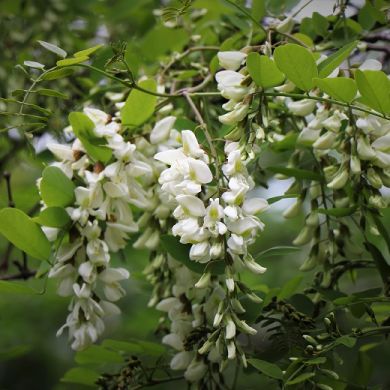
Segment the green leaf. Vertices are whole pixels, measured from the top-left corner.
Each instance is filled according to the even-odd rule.
[[[267,199],[268,204],[270,204],[270,205],[284,199],[291,198],[296,198],[300,196],[300,194],[284,194],[284,195],[272,197]]]
[[[75,198],[74,193],[75,186],[71,180],[64,174],[62,170],[57,167],[51,166],[45,168],[42,175],[42,179],[40,185],[40,189],[41,195],[43,200],[47,206],[63,207],[67,207],[73,203]]]
[[[37,259],[44,260],[49,260],[51,249],[51,245],[39,226],[30,217],[20,210],[15,208],[5,208],[0,211],[0,233],[4,235],[12,244],[29,255]]]
[[[318,213],[332,216],[337,217],[343,217],[351,215],[357,210],[357,207],[344,207],[342,208],[338,208],[322,209],[324,208],[317,209],[317,211]]]
[[[221,275],[225,273],[226,263],[222,260],[214,260],[209,262],[208,262],[204,270],[204,272],[208,272],[212,274],[213,275]]]
[[[57,61],[56,65],[60,67],[67,66],[75,65],[86,61],[90,58],[86,56],[77,56],[79,57],[69,58],[62,60]]]
[[[298,179],[303,179],[321,181],[321,176],[319,173],[307,170],[295,168],[290,168],[279,166],[272,166],[267,168],[270,171],[274,173],[282,174],[289,177],[294,177]]]
[[[327,359],[327,358],[323,356],[320,356],[315,358],[307,360],[304,363],[307,365],[318,365],[326,363]]]
[[[252,3],[252,9],[251,11],[253,18],[259,21],[265,16],[265,5],[264,0],[253,0]]]
[[[165,348],[163,345],[152,342],[139,340],[132,340],[132,339],[125,341],[115,340],[111,339],[103,340],[102,346],[106,348],[114,350],[122,353],[135,354],[139,355],[143,354],[151,356],[161,356],[165,352]]]
[[[303,47],[296,44],[286,44],[275,49],[274,58],[277,66],[287,77],[291,81],[299,88],[308,92],[313,86],[313,78],[317,77],[318,75],[317,67],[314,59],[312,53]]]
[[[321,78],[327,77],[334,70],[346,59],[347,59],[350,54],[355,48],[358,42],[354,41],[341,48],[319,64],[318,66],[319,76]]]
[[[339,77],[335,78],[331,78],[325,79],[316,78],[315,83],[322,91],[330,96],[334,99],[344,102],[349,103],[355,98],[357,91],[357,87],[356,83],[353,79],[344,77]]]
[[[112,155],[112,150],[105,145],[105,140],[96,136],[94,132],[95,125],[89,117],[83,113],[79,112],[71,112],[68,118],[74,132],[77,137],[81,142],[85,148],[90,157],[96,160],[101,162],[106,163],[111,159]]]
[[[140,345],[136,342],[121,341],[117,340],[107,339],[103,341],[102,346],[109,349],[112,349],[119,352],[124,352],[134,354],[140,354],[144,352],[144,350],[141,345]]]
[[[67,77],[74,73],[74,69],[68,68],[62,68],[60,69],[56,69],[52,71],[48,72],[42,76],[42,79],[45,80],[53,80],[62,78]]]
[[[68,224],[71,220],[68,214],[63,207],[48,207],[42,211],[37,217],[33,218],[33,220],[41,225],[51,227],[61,228]]]
[[[66,51],[55,45],[47,42],[38,40],[38,43],[47,50],[59,56],[60,57],[65,58],[67,54]]]
[[[281,369],[276,365],[263,360],[255,359],[248,359],[248,363],[262,373],[272,378],[281,380],[283,377],[283,373]]]
[[[312,15],[314,32],[315,31],[318,35],[325,37],[328,33],[329,22],[328,21],[325,17],[317,12],[314,12]]]
[[[157,101],[157,97],[143,92],[135,89],[133,89],[126,100],[125,104],[121,110],[121,115],[122,123],[126,126],[133,127],[137,127],[143,124],[153,114]],[[156,92],[156,82],[152,79],[147,79],[139,82],[139,86],[147,90],[152,92]]]
[[[381,113],[386,114],[390,113],[390,81],[384,72],[368,70],[365,71],[357,70],[355,76],[358,88],[362,96],[361,101],[368,106]]]
[[[0,280],[0,293],[3,294],[7,293],[12,294],[24,294],[31,295],[36,293],[36,291],[24,283],[20,282],[8,281]]]
[[[309,373],[305,373],[301,374],[294,378],[288,381],[287,381],[286,385],[293,385],[304,382],[309,379],[313,378],[315,375],[315,374],[311,372]]]
[[[188,244],[181,244],[177,238],[173,236],[169,235],[163,235],[161,238],[161,243],[164,249],[173,257],[178,261],[183,264],[192,271],[197,273],[202,274],[204,270],[204,265],[191,260],[189,257],[189,251],[192,245]]]
[[[97,364],[106,363],[104,364],[111,363],[122,363],[125,359],[118,352],[109,350],[99,345],[91,345],[86,349],[82,351],[77,352],[75,358],[76,363],[81,364]]]
[[[55,97],[64,99],[68,99],[69,98],[68,95],[52,89],[48,89],[40,88],[42,89],[37,89],[35,92],[41,95]]]
[[[91,386],[96,387],[96,382],[100,376],[100,374],[88,368],[81,367],[77,367],[71,369],[64,374],[63,379],[62,377],[60,382],[81,384],[87,386]]]
[[[73,54],[74,57],[88,57],[92,54],[98,50],[105,45],[101,44],[100,44],[95,46],[94,46],[90,48],[79,51]]]
[[[247,56],[246,63],[249,73],[252,78],[256,84],[264,89],[277,86],[283,83],[285,77],[283,73],[279,71],[273,60],[266,56],[262,56],[255,52],[252,52]]]
[[[263,251],[255,255],[255,260],[262,260],[266,258],[281,256],[283,256],[287,255],[291,253],[300,251],[300,249],[296,247],[290,246],[276,246],[271,248],[270,248]]]
[[[28,353],[32,350],[32,346],[28,345],[23,345],[23,344],[0,350],[0,361],[5,361],[13,359],[18,358]]]
[[[349,348],[353,348],[355,346],[356,342],[356,338],[346,335],[344,335],[335,340],[336,345],[342,344],[343,345]]]
[[[286,283],[284,285],[281,289],[277,297],[281,300],[288,298],[295,293],[301,283],[304,277],[299,275],[291,279]]]

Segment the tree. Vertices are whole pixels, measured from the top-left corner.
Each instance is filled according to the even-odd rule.
[[[11,127],[16,127],[26,144],[34,143],[34,131],[45,137],[54,112],[45,105],[46,99],[66,99],[65,91],[78,79],[86,93],[72,95],[71,113],[60,107],[69,124],[57,141],[46,144],[52,158],[37,183],[40,202],[28,212],[15,207],[10,176],[5,174],[9,204],[0,211],[0,231],[9,242],[2,266],[7,269],[13,246],[22,252],[16,273],[6,273],[0,286],[4,291],[31,291],[12,279],[57,279],[59,295],[69,298],[69,314],[57,335],[67,332],[79,366],[67,372],[62,381],[113,389],[135,389],[179,381],[195,388],[215,389],[262,384],[268,388],[363,388],[386,385],[371,378],[372,364],[368,351],[381,345],[390,332],[388,312],[390,291],[390,240],[385,218],[389,208],[385,190],[390,187],[390,82],[386,72],[389,50],[379,42],[388,40],[386,27],[388,7],[383,1],[367,2],[347,19],[348,1],[336,1],[332,15],[326,16],[316,12],[298,22],[296,18],[310,2],[297,7],[297,1],[253,1],[249,4],[227,0],[214,3],[182,0],[157,12],[160,22],[152,27],[138,46],[117,42],[109,48],[97,45],[70,54],[52,42],[40,41],[40,46],[58,58],[53,66],[26,59],[22,68],[32,83],[25,89],[12,93],[22,98],[5,100],[19,108],[10,115]],[[155,340],[101,340],[107,318],[120,313],[117,303],[125,294],[131,259],[125,253],[129,246],[149,254],[142,274],[151,287],[149,305],[162,314],[155,327],[164,347]],[[269,246],[260,238],[267,233],[270,211],[277,202],[292,199],[282,216],[299,224],[298,234],[289,245]],[[300,261],[299,272],[280,286],[263,282],[267,270],[278,272],[279,263],[266,260],[286,256],[291,260],[291,270]],[[267,199],[257,195],[278,179],[289,181],[285,191]],[[340,363],[348,360],[349,349],[357,355],[356,366],[339,370]],[[32,271],[28,259],[41,260],[40,267]],[[283,222],[277,223],[269,235],[278,235]],[[117,263],[118,253],[126,262]]]

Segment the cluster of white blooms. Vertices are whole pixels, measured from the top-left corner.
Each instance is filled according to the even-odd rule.
[[[69,328],[69,337],[72,341],[72,348],[79,350],[94,342],[104,329],[103,317],[120,311],[114,303],[126,293],[118,282],[129,277],[129,272],[122,268],[111,268],[110,263],[110,254],[125,247],[129,234],[138,231],[138,226],[133,217],[131,205],[145,210],[153,206],[150,195],[143,187],[143,183],[147,182],[152,173],[147,165],[142,162],[140,153],[136,152],[136,145],[126,141],[120,133],[122,127],[102,111],[86,107],[84,113],[93,123],[94,135],[105,140],[106,146],[112,150],[112,162],[105,166],[99,162],[94,162],[77,138],[72,145],[50,144],[49,149],[61,161],[53,164],[58,167],[77,184],[75,191],[75,204],[65,209],[72,220],[72,226],[67,236],[60,240],[53,268],[49,271],[49,277],[56,277],[59,281],[58,293],[63,296],[73,296],[69,309],[70,313],[64,326],[59,331],[60,335],[64,328]],[[49,227],[45,229],[49,238],[54,241],[58,232]],[[102,291],[104,298],[98,296],[98,291]]]
[[[256,263],[248,251],[248,247],[253,241],[258,232],[263,229],[263,225],[256,215],[269,207],[265,199],[245,197],[254,184],[248,173],[239,148],[239,144],[234,142],[227,143],[225,148],[226,160],[221,169],[223,179],[214,178],[209,166],[210,158],[200,146],[194,133],[188,129],[181,132],[182,148],[157,153],[154,157],[170,166],[161,173],[159,181],[162,188],[177,204],[172,216],[177,220],[172,229],[172,233],[180,238],[180,243],[192,245],[189,254],[190,259],[199,263],[212,263],[219,260],[223,262],[225,269],[223,276],[214,276],[208,267],[195,285],[197,291],[194,292],[194,283],[183,283],[183,292],[177,284],[177,277],[174,277],[173,296],[163,299],[156,307],[169,313],[169,319],[185,316],[188,326],[178,327],[172,323],[171,332],[164,340],[167,344],[175,343],[175,348],[180,352],[173,358],[172,368],[179,368],[196,366],[200,373],[206,369],[207,361],[221,361],[222,367],[228,359],[235,359],[237,349],[245,365],[245,356],[236,341],[236,328],[245,333],[254,334],[254,330],[238,317],[245,311],[237,299],[236,273],[244,268],[256,273],[263,273],[265,269]],[[207,332],[206,341],[200,337],[190,350],[183,350],[183,345],[188,345],[187,340],[202,323]],[[223,190],[213,186],[213,181],[219,185],[226,181],[227,188]],[[259,301],[258,297],[249,291],[245,291],[252,299]],[[209,196],[213,189],[222,195],[218,197]],[[194,275],[188,270],[184,270],[189,274],[193,280]],[[195,319],[199,313],[203,313],[199,320]],[[207,353],[207,359],[199,356]],[[178,266],[181,271],[184,266]],[[215,345],[211,341],[218,341]]]
[[[226,69],[216,73],[215,77],[217,82],[217,87],[223,97],[229,100],[222,106],[224,110],[229,111],[225,114],[218,117],[221,123],[231,125],[236,124],[244,119],[248,114],[250,102],[247,97],[251,93],[255,92],[255,88],[254,84],[248,75],[245,67],[238,71],[238,70],[245,61],[246,57],[245,53],[237,51],[227,51],[225,52],[219,52],[218,55],[219,62],[222,67]]]

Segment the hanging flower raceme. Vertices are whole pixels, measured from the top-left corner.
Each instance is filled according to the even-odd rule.
[[[239,332],[250,334],[257,332],[238,317],[245,311],[238,299],[236,281],[249,297],[259,302],[259,298],[235,279],[237,274],[243,267],[255,273],[263,273],[265,269],[256,263],[248,251],[248,247],[254,240],[258,232],[263,229],[263,225],[256,215],[265,210],[269,206],[265,200],[257,198],[247,198],[247,194],[254,186],[241,155],[238,143],[227,143],[225,148],[226,160],[222,167],[216,167],[224,179],[214,177],[208,165],[214,162],[200,146],[194,133],[185,129],[181,134],[182,148],[157,153],[154,157],[170,166],[161,173],[159,181],[162,189],[177,205],[172,214],[176,221],[172,228],[172,234],[179,237],[181,244],[191,244],[189,255],[190,260],[205,265],[205,271],[195,284],[188,281],[180,288],[173,276],[172,294],[158,303],[157,308],[168,313],[170,319],[177,315],[186,317],[186,323],[191,325],[179,330],[171,323],[171,333],[162,340],[178,350],[171,363],[171,368],[186,369],[185,376],[194,381],[199,381],[210,362],[220,362],[221,370],[229,359],[235,359],[237,350],[245,365],[245,356],[236,339]],[[216,262],[225,263],[225,271],[223,275],[215,276],[208,265]],[[225,191],[217,189],[218,197],[207,196],[216,185],[223,185],[224,180],[227,187]],[[183,271],[193,278],[197,275],[187,269]],[[184,269],[182,265],[177,265],[174,272]],[[200,334],[195,334],[200,326],[204,331]],[[188,345],[189,338],[193,342]]]
[[[142,164],[141,154],[136,151],[136,146],[122,138],[120,124],[111,120],[109,116],[103,112],[92,108],[86,108],[83,113],[77,113],[79,117],[93,129],[93,136],[101,140],[107,149],[111,150],[112,156],[105,166],[88,153],[88,148],[77,138],[72,146],[56,144],[52,144],[48,147],[60,161],[52,165],[59,168],[76,184],[74,192],[75,203],[65,208],[72,222],[71,228],[59,241],[54,265],[48,275],[59,280],[58,293],[63,296],[71,296],[72,300],[69,308],[70,312],[64,326],[59,331],[60,335],[64,328],[68,328],[73,349],[79,350],[96,341],[104,329],[103,318],[108,315],[117,314],[121,311],[114,303],[124,296],[125,291],[119,283],[129,277],[129,272],[122,268],[114,268],[110,266],[111,254],[125,247],[130,234],[138,231],[138,225],[134,220],[130,205],[145,209],[153,206],[152,199],[142,185],[149,167]],[[57,235],[52,230],[46,229],[48,237],[54,241]]]

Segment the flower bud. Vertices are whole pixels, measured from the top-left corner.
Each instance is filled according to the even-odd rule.
[[[231,300],[231,303],[234,311],[239,314],[245,313],[246,311],[238,299],[235,298]]]
[[[218,52],[217,56],[219,61],[220,66],[228,70],[236,71],[242,64],[246,58],[247,54],[239,51],[224,51],[222,52]]]
[[[197,361],[194,359],[189,365],[186,370],[184,374],[185,379],[190,382],[197,382],[202,379],[207,371],[208,367],[208,366],[201,361]]]
[[[294,217],[298,216],[302,209],[302,201],[303,200],[299,199],[295,202],[282,213],[283,217],[287,219],[292,218],[296,218]]]
[[[237,325],[241,331],[247,334],[253,335],[257,334],[257,330],[249,326],[246,322],[242,320],[237,323]]]
[[[325,150],[323,149],[331,149],[334,144],[337,136],[335,133],[328,131],[322,135],[314,142],[313,147],[313,148]]]
[[[211,349],[214,344],[214,343],[208,340],[207,340],[198,351],[199,354],[203,354],[207,353]]]
[[[232,319],[231,320],[230,315],[227,320],[225,331],[225,338],[229,340],[235,337],[236,333],[236,326]]]
[[[299,246],[307,244],[312,238],[313,236],[313,228],[309,226],[304,226],[303,228],[297,237],[294,239],[293,244]]]
[[[256,274],[261,274],[265,272],[267,270],[265,269],[267,268],[263,267],[257,263],[255,261],[250,255],[246,255],[243,260],[246,267],[251,271]]]
[[[223,243],[220,243],[216,242],[218,243],[214,243],[211,245],[210,252],[211,259],[216,259],[221,258],[223,251]]]
[[[371,160],[375,158],[375,151],[373,150],[366,137],[362,136],[358,138],[357,143],[357,152],[359,156],[362,160]]]
[[[252,126],[255,133],[255,135],[256,139],[260,140],[264,140],[265,138],[265,133],[264,128],[255,123],[253,123]]]
[[[227,345],[228,357],[229,360],[231,360],[235,359],[236,355],[236,349],[234,341],[230,341]]]
[[[342,166],[338,173],[333,179],[330,183],[327,184],[327,187],[333,189],[340,189],[345,186],[349,178],[349,174],[347,170]]]
[[[372,186],[377,189],[381,188],[383,184],[381,179],[380,177],[373,168],[369,168],[367,171],[367,179]]]
[[[299,268],[299,270],[304,272],[309,271],[316,267],[319,263],[319,259],[317,254],[310,254],[310,255]]]
[[[205,288],[209,286],[210,282],[211,274],[209,273],[204,273],[195,285],[196,288]]]
[[[361,165],[359,157],[355,155],[351,155],[350,162],[350,168],[352,173],[356,174],[360,174],[361,172]]]
[[[320,372],[327,376],[336,380],[340,379],[339,378],[339,375],[335,372],[331,370],[327,369],[320,368]]]
[[[319,222],[319,217],[317,212],[316,211],[312,211],[308,216],[306,219],[305,224],[309,226],[314,227],[318,226]]]
[[[224,136],[224,140],[225,139],[229,141],[239,141],[243,135],[244,131],[243,133],[244,130],[242,126],[235,126],[229,133]]]
[[[318,182],[314,181],[312,181],[310,186],[309,193],[311,198],[314,199],[315,199],[321,196],[322,192],[321,186]]]
[[[249,110],[249,104],[240,103],[238,104],[237,104],[233,111],[227,113],[218,117],[219,121],[224,124],[228,125],[232,125],[237,123],[243,120],[246,116]]]
[[[384,198],[380,195],[373,195],[369,197],[369,204],[374,207],[377,208],[385,208],[387,207],[387,203]]]
[[[226,278],[225,282],[228,290],[231,294],[234,290],[235,286],[234,279],[229,277],[230,278]]]
[[[304,127],[300,132],[297,139],[297,143],[301,145],[308,146],[312,146],[314,142],[318,139],[320,135],[320,131],[318,130],[314,130],[308,127]]]
[[[316,100],[306,99],[301,99],[303,100],[296,101],[292,101],[286,104],[290,112],[295,115],[300,116],[306,116],[312,113],[315,108],[316,104]]]

